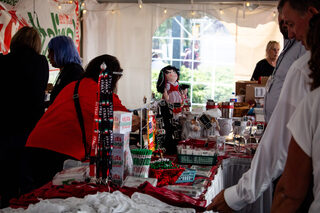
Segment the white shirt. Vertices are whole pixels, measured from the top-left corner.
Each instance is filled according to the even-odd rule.
[[[320,103],[320,87],[310,93],[297,108],[295,112],[291,118],[287,126],[297,143],[301,148],[312,160],[313,173],[314,181],[313,191],[314,199],[310,207],[309,212],[320,212],[320,148],[320,109],[319,111]]]
[[[224,197],[228,205],[235,210],[239,210],[248,204],[252,203],[270,186],[271,182],[281,175],[283,171],[287,157],[288,147],[291,138],[291,134],[286,126],[291,116],[295,110],[297,104],[310,91],[310,83],[308,62],[310,58],[310,53],[308,50],[306,53],[293,63],[289,70],[286,78],[277,104],[262,138],[252,161],[250,169],[241,177],[237,184],[226,189],[224,193]]]

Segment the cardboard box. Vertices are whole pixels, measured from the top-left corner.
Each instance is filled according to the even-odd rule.
[[[258,84],[258,81],[237,81],[235,84],[236,91],[235,89],[235,95],[245,95],[246,93],[246,85],[251,84]]]
[[[113,132],[116,133],[124,134],[130,132],[131,132],[132,124],[132,113],[130,112],[114,111],[114,117],[113,128]]]
[[[118,184],[121,185],[126,175],[127,174],[133,172],[131,171],[127,171],[131,164],[131,170],[132,168],[132,164],[133,164],[129,146],[130,133],[120,134],[115,133],[114,136],[113,140],[112,161],[112,170],[111,168],[112,180],[113,182]]]
[[[250,84],[246,85],[246,92],[245,101],[247,102],[251,101],[255,101],[256,98],[264,98],[265,93],[266,91],[264,86],[261,86],[261,84]]]

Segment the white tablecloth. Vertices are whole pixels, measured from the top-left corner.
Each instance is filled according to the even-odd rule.
[[[208,206],[210,204],[212,199],[223,189],[231,186],[237,183],[240,178],[241,178],[242,174],[246,172],[250,167],[251,159],[245,158],[229,158],[223,160],[221,165],[218,169],[218,171],[214,178],[214,179],[205,196],[206,201]],[[271,209],[272,201],[272,187],[269,187],[255,202],[247,206],[241,210],[236,212],[243,213],[269,213]]]

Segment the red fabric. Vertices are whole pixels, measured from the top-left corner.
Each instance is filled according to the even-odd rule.
[[[206,201],[201,199],[195,199],[188,196],[184,194],[171,191],[171,190],[165,188],[161,188],[153,187],[149,182],[145,182],[145,183],[139,186],[140,193],[141,192],[142,192],[160,200],[168,204],[175,206],[187,208],[194,208],[196,211],[201,212],[205,211]]]
[[[206,202],[205,200],[192,198],[181,193],[177,193],[165,188],[161,188],[153,187],[148,181],[142,184],[137,188],[139,189],[127,187],[120,188],[120,189],[115,186],[109,186],[85,183],[74,182],[73,184],[69,185],[55,186],[50,182],[42,187],[24,195],[23,195],[18,199],[15,198],[10,200],[10,207],[15,208],[27,208],[29,204],[34,204],[40,201],[40,199],[61,198],[75,197],[82,198],[89,194],[94,194],[98,192],[112,192],[118,190],[124,194],[130,197],[134,192],[138,192],[147,194],[168,204],[175,206],[182,207],[193,208],[201,212],[205,210]]]
[[[29,204],[33,204],[38,202],[42,199],[61,198],[66,198],[73,197],[82,198],[89,194],[95,194],[98,192],[111,192],[115,191],[118,187],[110,186],[110,187],[103,185],[84,183],[75,182],[70,185],[66,185],[58,186],[52,185],[52,182],[50,182],[44,186],[31,192],[23,195],[18,199],[14,198],[10,200],[10,207],[15,208],[27,208]]]
[[[179,91],[179,87],[178,83],[175,87],[173,84],[170,84],[170,88],[168,92],[169,93],[175,91]]]
[[[113,107],[114,111],[120,111],[129,112],[129,111],[126,107],[122,105],[121,101],[118,96],[117,94],[113,94]]]
[[[82,135],[80,126],[74,104],[73,97],[74,88],[76,82],[72,82],[61,91],[53,103],[48,109],[31,133],[25,146],[30,147],[42,148],[68,155],[80,160],[84,157],[84,146],[82,140]],[[85,78],[81,81],[79,88],[79,97],[82,113],[83,116],[87,142],[91,143],[92,139],[95,101],[96,101],[97,83],[91,79]],[[122,105],[118,96],[114,93],[113,98],[114,104],[113,111],[129,111]]]
[[[149,177],[152,177],[158,179],[157,186],[158,187],[166,186],[167,185],[171,185],[175,184],[175,183],[184,171],[185,169],[186,168],[168,169],[154,169],[150,168],[149,175]]]

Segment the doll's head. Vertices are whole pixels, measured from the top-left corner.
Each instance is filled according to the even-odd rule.
[[[161,71],[160,71],[157,83],[157,91],[161,93],[164,93],[164,89],[167,82],[174,83],[179,80],[179,78],[180,74],[179,69],[175,68],[177,67],[171,66],[170,65],[161,69]]]

